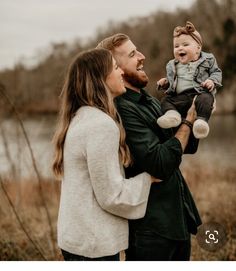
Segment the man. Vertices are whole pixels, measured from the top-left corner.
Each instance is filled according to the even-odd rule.
[[[123,79],[127,90],[125,94],[117,98],[117,107],[122,119],[126,132],[126,139],[130,149],[133,159],[133,165],[126,169],[126,176],[131,177],[141,172],[145,171],[149,173],[153,176],[163,181],[152,185],[145,216],[141,219],[129,221],[129,248],[126,253],[126,260],[189,260],[191,247],[190,242],[190,233],[196,234],[197,228],[201,223],[201,220],[187,185],[179,169],[183,152],[193,153],[196,152],[198,145],[198,140],[194,139],[191,130],[192,124],[196,117],[196,113],[194,103],[189,110],[186,118],[179,127],[175,133],[170,129],[163,129],[157,125],[156,119],[162,115],[159,101],[149,95],[143,88],[148,84],[148,78],[143,68],[145,58],[143,54],[139,52],[129,37],[123,34],[115,34],[99,43],[98,47],[102,47],[111,51],[117,63],[124,72]]]

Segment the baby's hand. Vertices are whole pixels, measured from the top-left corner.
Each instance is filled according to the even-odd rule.
[[[168,78],[162,78],[158,81],[157,82],[157,87],[158,91],[160,89],[167,89],[169,85],[169,83],[167,79]]]
[[[157,80],[157,84],[161,86],[162,87],[166,84],[168,84],[168,82],[167,78],[161,78],[158,82]]]
[[[208,89],[210,93],[212,90],[213,92],[214,87],[215,89],[215,85],[214,82],[210,79],[209,79],[205,80],[205,81],[201,83],[201,86]]]

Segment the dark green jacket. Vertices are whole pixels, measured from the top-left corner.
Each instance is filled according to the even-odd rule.
[[[171,129],[163,129],[158,126],[156,122],[157,118],[162,115],[159,101],[149,95],[142,89],[140,94],[128,88],[126,93],[116,99],[117,108],[121,116],[126,132],[126,140],[131,152],[133,160],[133,165],[126,169],[126,177],[131,177],[144,171],[164,181],[152,184],[145,217],[141,219],[130,221],[130,230],[151,230],[162,236],[175,240],[186,240],[189,236],[189,232],[195,234],[201,222],[197,209],[187,185],[179,169],[182,156],[182,152],[181,145],[178,139],[174,137],[174,131]],[[186,150],[189,154],[196,152],[198,145],[198,141],[192,135]]]

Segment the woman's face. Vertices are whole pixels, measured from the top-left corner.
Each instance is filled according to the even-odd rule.
[[[113,65],[111,73],[107,76],[106,81],[107,86],[108,86],[113,97],[113,98],[118,96],[122,94],[126,91],[124,84],[123,78],[122,75],[124,74],[122,70],[117,66],[116,62],[113,57]]]

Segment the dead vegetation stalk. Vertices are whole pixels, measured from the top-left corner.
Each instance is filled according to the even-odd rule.
[[[48,223],[50,230],[51,241],[53,249],[54,257],[56,257],[56,249],[54,239],[54,233],[51,219],[44,195],[42,187],[42,180],[39,171],[37,167],[36,162],[31,145],[22,120],[16,108],[11,100],[6,93],[6,89],[4,85],[0,83],[0,92],[10,106],[14,113],[19,123],[25,139],[29,150],[31,159],[32,161],[33,167],[37,177],[39,190],[39,194],[46,214]]]
[[[39,247],[31,237],[27,230],[26,229],[14,205],[3,184],[3,181],[1,175],[0,177],[0,181],[1,187],[4,193],[11,208],[14,213],[17,220],[21,228],[27,237],[33,245],[38,252],[42,258],[43,260],[47,260],[43,254],[40,248]]]

